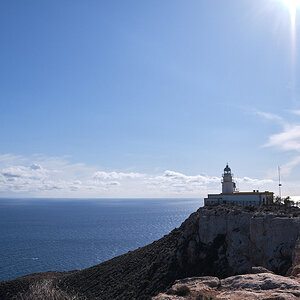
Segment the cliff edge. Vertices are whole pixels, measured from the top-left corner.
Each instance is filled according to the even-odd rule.
[[[0,299],[35,299],[30,297],[35,287],[47,283],[49,287],[62,296],[54,299],[71,299],[148,299],[170,288],[176,280],[181,280],[185,278],[198,277],[209,276],[216,281],[232,276],[251,273],[258,267],[267,269],[266,277],[271,276],[295,276],[290,278],[284,277],[284,279],[298,281],[297,277],[300,272],[300,210],[296,208],[268,207],[248,208],[219,206],[217,207],[203,207],[186,219],[180,227],[175,229],[169,234],[151,244],[87,269],[63,273],[56,272],[35,274],[13,280],[0,283]],[[157,298],[161,299],[186,299],[184,298]],[[220,289],[222,283],[213,288]],[[230,290],[228,281],[225,286]]]

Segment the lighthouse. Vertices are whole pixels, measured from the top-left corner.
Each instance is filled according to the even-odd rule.
[[[233,175],[230,168],[227,163],[227,165],[224,169],[223,177],[222,182],[222,193],[225,194],[231,194],[235,192],[236,188],[235,182],[233,182]]]
[[[240,192],[236,189],[236,185],[233,179],[233,175],[230,168],[227,164],[222,175],[222,193],[218,194],[208,194],[208,198],[204,198],[204,206],[220,205],[219,204],[225,205],[229,204],[230,205],[252,206],[265,205],[269,205],[273,203],[274,193],[269,191],[261,192],[257,190],[253,190],[253,192]]]

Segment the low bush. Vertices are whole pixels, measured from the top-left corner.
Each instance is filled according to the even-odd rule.
[[[185,296],[189,294],[190,292],[190,290],[188,286],[183,285],[178,287],[177,287],[176,291],[176,295],[181,296]]]
[[[213,300],[213,298],[209,296],[203,295],[198,295],[196,298],[196,300]]]

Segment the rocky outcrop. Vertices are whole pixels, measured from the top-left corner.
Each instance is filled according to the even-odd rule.
[[[286,216],[275,213],[250,212],[243,210],[231,210],[226,208],[215,210],[203,209],[198,212],[199,223],[198,228],[199,241],[207,245],[212,244],[215,239],[220,235],[224,236],[224,245],[225,249],[223,255],[225,255],[231,274],[239,274],[247,272],[253,266],[262,266],[279,274],[285,275],[292,265],[293,260],[297,259],[298,255],[295,251],[300,228],[300,218],[287,215]],[[218,259],[222,260],[223,256],[219,255]]]
[[[298,280],[269,273],[260,273],[258,274],[251,274],[234,276],[221,280],[216,277],[209,277],[189,278],[177,281],[167,292],[152,298],[154,300],[173,300],[178,299],[185,300],[210,300],[208,299],[223,300],[227,299],[236,300],[244,299],[253,300],[270,299],[285,300],[283,299],[291,300],[300,299],[300,283]]]
[[[202,208],[183,223],[182,227],[183,233],[174,252],[168,257],[168,261],[174,264],[181,270],[181,274],[196,276],[203,275],[211,275],[223,278],[231,275],[247,273],[255,266],[260,266],[272,271],[277,274],[283,275],[290,274],[300,267],[299,245],[300,219],[297,214],[290,214],[281,212],[275,209],[265,212],[259,210],[223,207],[216,208]],[[163,262],[167,258],[161,258]]]
[[[278,275],[297,275],[300,271],[300,241],[299,237],[300,225],[300,210],[295,208],[269,207],[248,208],[220,206],[216,207],[201,208],[190,216],[181,226],[159,240],[151,244],[90,268],[65,274],[55,273],[48,278],[55,288],[67,293],[90,299],[149,299],[171,286],[175,280],[191,277],[208,276],[214,277],[213,282],[218,282],[227,277],[240,274],[253,273],[247,277],[235,277],[241,280],[247,278],[253,283],[264,275],[266,280],[278,280]],[[12,299],[16,295],[15,291],[27,293],[28,287],[43,278],[43,274],[21,278],[16,280],[0,283],[0,299]],[[269,270],[274,273],[259,273]],[[226,281],[221,281],[226,288]]]
[[[295,247],[293,251],[293,256],[292,258],[293,264],[291,268],[288,273],[289,274],[293,276],[298,276],[300,273],[300,237],[298,237]]]

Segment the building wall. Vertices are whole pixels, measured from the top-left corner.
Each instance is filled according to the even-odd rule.
[[[233,193],[234,191],[234,189],[233,182],[227,182],[223,181],[222,184],[222,193]]]
[[[223,174],[222,185],[222,193],[233,193],[234,191],[234,184],[232,179],[232,175],[230,174]]]
[[[270,204],[272,203],[273,195],[272,193],[244,193],[246,194],[240,193],[236,193],[232,194],[211,194],[207,196],[209,197],[204,199],[205,205],[227,204],[234,204],[247,206],[250,205],[255,205],[253,206],[261,205]]]

